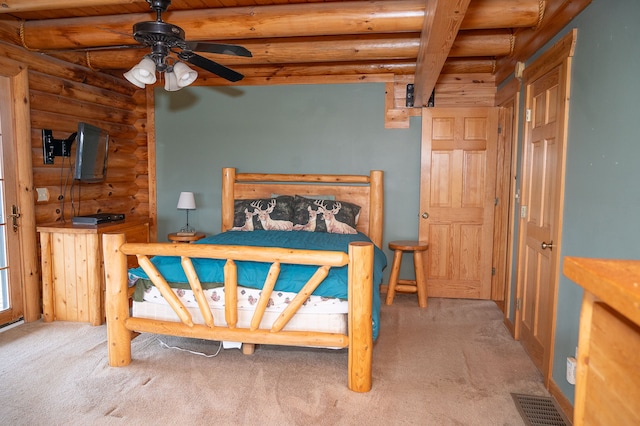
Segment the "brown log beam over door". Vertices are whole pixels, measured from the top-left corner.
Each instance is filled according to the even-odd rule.
[[[434,297],[485,299],[491,298],[491,270],[496,166],[498,109],[494,107],[475,107],[471,108],[424,108],[422,118],[422,136],[419,238],[429,243],[428,258],[426,268],[428,295]]]
[[[417,59],[415,82],[415,106],[426,106],[445,62],[453,45],[470,2],[470,0],[432,0],[427,2],[425,9],[420,48]]]

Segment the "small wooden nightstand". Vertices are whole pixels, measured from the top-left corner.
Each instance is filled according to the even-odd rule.
[[[205,233],[201,232],[197,232],[192,235],[179,235],[179,233],[172,233],[168,234],[168,239],[175,243],[191,243],[199,240],[205,237]]]

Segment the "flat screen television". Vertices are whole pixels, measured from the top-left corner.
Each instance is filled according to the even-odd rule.
[[[78,125],[75,167],[74,174],[74,179],[84,182],[100,182],[105,180],[107,167],[107,160],[109,144],[109,134],[104,130],[86,123],[80,122]]]

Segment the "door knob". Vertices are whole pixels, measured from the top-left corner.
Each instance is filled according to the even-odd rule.
[[[429,218],[429,214],[427,212],[423,212],[421,215],[421,216],[423,219],[427,219]]]
[[[553,243],[553,241],[552,241],[549,243],[543,242],[541,243],[541,247],[543,250],[546,249],[552,250],[554,246]]]

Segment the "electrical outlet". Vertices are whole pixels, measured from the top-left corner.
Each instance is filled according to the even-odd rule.
[[[49,192],[47,188],[36,188],[37,196],[37,201],[39,202],[44,201],[48,201],[49,199]]]
[[[576,381],[576,370],[577,366],[576,365],[577,363],[575,358],[573,357],[567,357],[567,367],[566,378],[569,384],[575,385]]]

